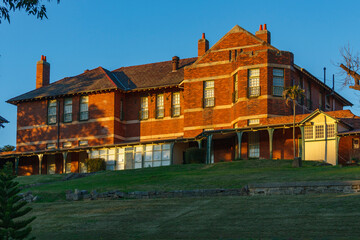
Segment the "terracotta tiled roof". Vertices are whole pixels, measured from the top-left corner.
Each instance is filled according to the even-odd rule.
[[[166,86],[175,85],[179,84],[184,78],[184,66],[186,66],[193,63],[197,58],[188,58],[179,61],[179,70],[172,72],[172,62],[170,61],[134,66],[120,68],[111,72],[101,67],[87,71],[82,74],[72,77],[68,77],[55,82],[47,86],[36,89],[8,100],[7,102],[15,104],[20,101],[24,101],[28,100],[46,98],[71,94],[82,93],[87,93],[97,91],[116,89],[128,90]]]
[[[123,84],[127,86],[128,90],[148,88],[176,85],[184,80],[184,67],[191,64],[196,61],[197,58],[189,58],[185,59],[179,59],[179,70],[172,72],[172,62],[170,61],[154,63],[134,66],[124,67],[117,69],[112,72]]]
[[[99,66],[98,68],[91,70],[86,71],[82,74],[72,77],[68,77],[55,82],[43,87],[34,90],[13,98],[6,101],[10,103],[15,103],[21,101],[32,99],[37,99],[70,94],[91,92],[111,89],[122,88],[121,83],[113,76],[111,72]]]
[[[360,128],[360,117],[359,117],[355,115],[349,110],[337,110],[339,111],[321,112],[328,115],[330,115],[329,116],[339,120],[344,123],[354,128]],[[270,126],[279,125],[288,125],[293,123],[293,117],[294,116],[290,115],[289,116],[285,116],[266,118],[260,119],[260,123],[261,124],[250,126],[255,128],[258,127]],[[295,120],[295,124],[299,124],[300,123],[308,117],[319,110],[315,110],[313,113],[305,114],[300,114],[296,115]],[[238,126],[241,127],[248,127],[247,125],[245,126]]]

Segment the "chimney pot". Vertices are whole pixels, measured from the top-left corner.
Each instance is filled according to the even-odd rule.
[[[175,56],[172,58],[172,71],[175,72],[176,72],[179,67],[179,57]]]
[[[259,31],[262,31],[263,30],[263,26],[261,24],[259,27]]]
[[[202,39],[205,39],[205,33],[202,33]]]
[[[264,30],[267,30],[267,24],[264,24]]]

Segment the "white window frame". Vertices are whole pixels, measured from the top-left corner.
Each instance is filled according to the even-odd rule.
[[[145,97],[141,97],[140,102],[140,120],[147,120],[149,117],[148,99],[148,97],[147,96]]]
[[[210,107],[214,107],[215,105],[215,84],[214,80],[207,80],[209,81],[204,81],[204,87],[203,85],[204,90],[203,92],[204,100],[203,104],[205,108]]]
[[[64,101],[64,123],[67,123],[72,122],[72,98],[65,98]]]
[[[172,94],[172,117],[177,117],[181,115],[181,105],[180,92],[176,92]]]
[[[254,68],[256,69],[248,69],[248,97],[252,98],[254,97],[258,97],[261,95],[260,84],[260,69],[258,68]]]
[[[49,125],[56,124],[57,122],[57,100],[49,100],[48,103],[48,110],[47,121]]]
[[[283,94],[284,86],[284,69],[278,68],[273,68],[273,95],[276,96],[280,96],[280,98]]]
[[[164,118],[165,114],[164,103],[164,94],[158,94],[156,98],[156,118]]]
[[[81,96],[80,99],[80,103],[79,116],[79,120],[81,121],[85,121],[89,119],[89,114],[88,107],[89,97],[87,96]]]

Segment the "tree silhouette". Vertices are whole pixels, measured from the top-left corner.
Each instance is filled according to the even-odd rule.
[[[283,96],[286,100],[286,104],[288,105],[291,100],[293,107],[293,151],[294,160],[293,165],[295,167],[300,167],[301,165],[301,160],[296,159],[295,137],[295,126],[296,110],[296,106],[297,100],[300,96],[304,95],[304,90],[299,87],[301,86],[295,85],[288,88],[283,91]]]
[[[14,11],[23,10],[30,15],[34,15],[38,18],[40,19],[47,18],[45,5],[41,4],[41,0],[2,0],[3,3],[0,6],[0,23],[2,23],[2,19],[7,20],[10,24],[10,11]],[[61,0],[57,0],[58,4]]]
[[[8,162],[0,172],[0,207],[1,205],[0,214],[0,239],[24,239],[29,236],[32,229],[29,225],[36,217],[32,217],[28,219],[21,218],[33,209],[29,207],[23,208],[28,203],[25,201],[21,201],[22,198],[17,194],[21,191],[18,187],[18,182],[13,181],[16,177],[13,173],[12,167],[12,163]],[[20,220],[14,220],[20,218]]]

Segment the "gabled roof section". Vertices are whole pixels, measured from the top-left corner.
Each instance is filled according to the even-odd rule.
[[[360,117],[359,117],[355,115],[349,110],[340,110],[336,111],[324,112],[318,109],[317,109],[312,113],[310,114],[301,121],[300,123],[304,123],[309,120],[320,114],[323,114],[335,120],[337,120],[353,128],[360,128]]]
[[[296,69],[301,72],[302,72],[306,75],[312,79],[318,84],[327,90],[327,91],[332,92],[333,95],[337,98],[346,106],[353,106],[353,104],[349,101],[343,97],[335,91],[334,91],[328,86],[324,83],[314,76],[309,72],[305,69],[295,64],[294,65],[295,69]]]
[[[218,41],[202,56],[198,58],[196,62],[195,61],[194,66],[198,63],[204,58],[213,50],[215,50],[222,41],[227,38],[230,34],[242,32],[244,33],[255,40],[261,44],[269,46],[272,49],[279,51],[279,50],[253,34],[239,26],[240,25],[236,25],[227,33]]]
[[[99,67],[94,69],[86,71],[79,75],[72,77],[67,77],[51,84],[31,91],[8,100],[7,102],[10,103],[15,104],[19,102],[28,100],[37,99],[48,98],[58,96],[93,92],[120,88],[125,90],[124,87],[116,77],[109,71],[101,67]]]
[[[126,87],[126,90],[135,90],[153,88],[159,87],[172,86],[180,84],[184,79],[184,67],[194,63],[197,58],[189,58],[185,59],[179,59],[179,67],[176,71],[172,71],[172,61],[168,61],[135,66],[123,67],[112,71],[113,75]]]

